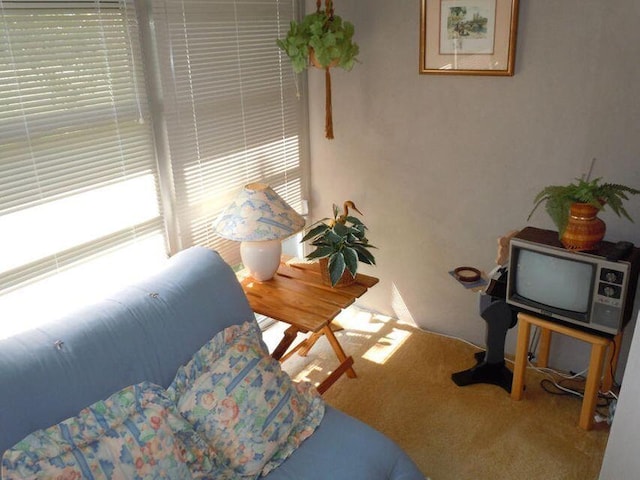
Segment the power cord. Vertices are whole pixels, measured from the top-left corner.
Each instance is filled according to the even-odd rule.
[[[542,374],[548,378],[543,378],[540,382],[540,386],[545,392],[555,395],[568,395],[575,396],[582,399],[584,396],[584,389],[576,388],[571,388],[562,384],[571,381],[585,383],[588,372],[588,368],[576,373],[567,374],[554,369],[537,367],[532,362],[536,357],[534,352],[537,350],[539,333],[539,328],[536,327],[530,342],[527,358],[528,367]],[[611,425],[617,404],[618,396],[611,390],[605,392],[598,391],[598,402],[594,419],[598,423],[606,422]],[[613,358],[615,358],[615,353],[616,343],[613,341],[613,350],[609,367],[613,380],[613,387],[618,389],[619,385],[615,381],[613,366]],[[557,381],[554,375],[561,378]]]

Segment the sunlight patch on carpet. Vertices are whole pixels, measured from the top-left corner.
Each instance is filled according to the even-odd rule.
[[[392,320],[390,317],[362,310],[354,306],[351,306],[342,311],[336,318],[333,323],[335,325],[339,325],[348,330],[356,330],[361,332],[376,333],[380,331],[386,324]]]
[[[320,382],[315,380],[318,378],[324,378],[332,372],[330,371],[326,371],[326,367],[322,367],[320,359],[316,359],[307,364],[299,371],[292,376],[293,380],[297,382],[302,381],[306,381],[311,383],[317,386]]]
[[[405,342],[412,334],[410,331],[394,328],[388,334],[378,340],[362,357],[367,360],[380,364],[386,363],[391,357]]]

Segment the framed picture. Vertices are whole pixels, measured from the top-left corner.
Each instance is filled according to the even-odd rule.
[[[519,0],[421,0],[420,59],[420,74],[498,75],[503,76],[512,76],[514,72]]]

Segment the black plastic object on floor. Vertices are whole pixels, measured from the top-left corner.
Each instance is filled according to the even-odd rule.
[[[451,376],[452,380],[460,387],[482,383],[495,385],[500,387],[510,393],[512,384],[513,374],[505,365],[504,361],[499,363],[488,363],[484,361],[485,351],[475,353],[475,358],[477,362],[475,366],[467,370],[454,373]]]

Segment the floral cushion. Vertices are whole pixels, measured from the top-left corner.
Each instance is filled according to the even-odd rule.
[[[138,385],[127,387],[113,395],[82,410],[79,414],[56,425],[30,434],[3,455],[2,466],[2,478],[7,480],[52,478],[64,480],[87,479],[176,479],[211,478],[213,474],[209,448],[188,423],[177,412],[174,404],[161,387],[146,382]],[[189,465],[194,466],[192,475]]]
[[[247,322],[229,327],[217,335],[197,352],[189,363],[179,370],[175,380],[168,390],[178,406],[180,413],[188,419],[216,452],[220,463],[224,463],[238,477],[254,478],[261,474],[265,475],[288,457],[315,429],[324,416],[324,402],[314,387],[306,382],[294,383],[286,373],[281,370],[280,364],[269,355],[256,322]]]

